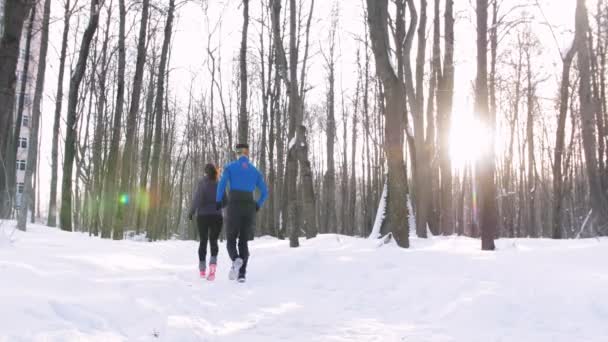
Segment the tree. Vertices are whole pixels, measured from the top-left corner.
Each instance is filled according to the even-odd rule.
[[[452,180],[452,167],[449,142],[450,126],[454,88],[454,29],[453,6],[453,0],[446,0],[445,11],[445,16],[444,40],[445,48],[442,74],[440,78],[438,87],[439,89],[437,102],[438,110],[438,144],[441,174],[441,185],[440,190],[441,194],[440,229],[445,235],[454,232],[454,226]]]
[[[243,24],[239,63],[240,65],[240,107],[238,121],[238,138],[239,142],[248,142],[249,127],[249,123],[247,109],[248,90],[247,79],[247,34],[249,22],[249,0],[243,0]]]
[[[62,183],[62,203],[60,213],[60,225],[63,230],[72,231],[72,179],[73,165],[76,152],[76,139],[77,137],[76,126],[78,119],[77,107],[79,95],[79,88],[86,70],[86,64],[90,51],[91,42],[98,26],[100,10],[100,5],[99,0],[91,0],[89,21],[82,38],[77,62],[74,71],[71,76],[68,99],[65,147]]]
[[[355,160],[356,160],[357,146],[357,138],[358,132],[357,132],[359,109],[359,96],[362,79],[359,50],[357,50],[356,56],[357,62],[358,74],[356,86],[355,90],[354,109],[352,117],[351,144],[351,161],[350,187],[348,197],[348,206],[346,227],[347,231],[350,235],[354,235],[358,233],[355,229],[356,225],[357,184],[357,176]]]
[[[161,54],[157,84],[156,97],[154,107],[155,126],[154,127],[154,139],[152,148],[151,171],[150,189],[152,214],[148,216],[148,226],[150,238],[154,240],[158,238],[158,229],[152,228],[160,223],[158,213],[161,201],[161,184],[159,175],[160,171],[160,159],[162,144],[164,109],[163,103],[165,92],[165,83],[169,46],[171,38],[175,7],[175,0],[170,0],[166,24],[164,32],[164,39]]]
[[[386,110],[385,139],[385,152],[388,163],[388,189],[387,210],[385,224],[392,233],[399,245],[405,248],[409,248],[409,233],[406,188],[406,178],[403,145],[404,125],[403,121],[404,95],[404,85],[395,73],[389,57],[388,34],[388,0],[367,0],[368,22],[372,48],[375,57],[377,74],[381,81],[385,91]]]
[[[28,209],[30,206],[30,200],[34,195],[32,185],[32,178],[38,153],[38,144],[39,128],[41,113],[41,106],[46,70],[46,60],[48,48],[49,34],[49,27],[51,7],[51,0],[45,0],[42,20],[41,35],[41,43],[38,58],[38,64],[36,82],[33,103],[33,107],[32,128],[30,134],[30,142],[28,148],[28,157],[27,159],[24,189],[21,199],[21,209],[18,216],[18,228],[24,231],[26,230],[27,216]]]
[[[70,4],[70,0],[65,0],[64,11],[64,20],[63,31],[59,64],[57,91],[55,98],[55,106],[52,143],[51,162],[51,178],[49,204],[47,225],[51,227],[56,227],[56,222],[57,206],[56,202],[57,198],[57,190],[59,143],[59,136],[63,98],[63,88],[65,68],[65,63],[67,52],[68,37],[70,25],[70,20],[73,10]]]
[[[580,112],[582,123],[582,130],[583,146],[586,164],[586,169],[591,201],[592,213],[596,226],[606,234],[608,225],[608,202],[604,193],[599,174],[596,145],[597,138],[595,129],[596,125],[594,108],[596,104],[593,101],[591,90],[590,51],[586,35],[589,31],[589,25],[586,6],[584,0],[577,0],[575,32],[575,39],[577,48],[578,66],[580,77],[578,93],[580,104]]]
[[[568,110],[568,106],[570,81],[570,70],[576,51],[576,44],[574,41],[563,59],[562,72],[560,90],[560,96],[558,122],[556,134],[556,140],[554,152],[553,175],[553,188],[554,192],[553,197],[553,210],[552,237],[555,239],[562,239],[562,222],[563,182],[562,165],[565,143],[565,136],[566,118]]]
[[[481,231],[482,246],[482,250],[495,250],[494,240],[496,232],[497,220],[496,192],[494,180],[494,138],[492,137],[490,141],[482,143],[480,157],[476,163],[479,197],[478,202],[480,214],[479,223]],[[491,117],[488,101],[488,84],[487,55],[488,37],[487,39],[488,27],[487,23],[488,17],[488,0],[477,0],[476,14],[477,20],[477,67],[476,90],[476,109],[480,122],[489,133],[494,131],[493,123],[495,119]]]
[[[299,247],[300,225],[298,221],[297,190],[298,170],[301,177],[303,196],[301,223],[308,236],[311,231],[316,231],[316,217],[314,207],[314,191],[311,166],[308,156],[307,128],[303,125],[304,108],[301,91],[299,87],[297,74],[298,58],[296,39],[297,34],[296,21],[297,21],[295,0],[290,0],[290,28],[289,43],[290,57],[288,66],[286,55],[280,33],[280,19],[281,5],[279,0],[272,0],[272,13],[271,17],[273,30],[273,38],[277,59],[277,66],[281,78],[287,85],[289,97],[289,113],[288,136],[289,142],[285,175],[285,183],[283,191],[287,193],[285,205],[287,210],[286,222],[290,236],[290,247]],[[309,15],[312,15],[313,2],[311,6],[311,11]]]
[[[332,11],[332,19],[329,34],[328,47],[329,55],[323,57],[325,58],[327,77],[327,90],[326,109],[327,113],[326,126],[326,144],[327,166],[323,181],[323,186],[324,196],[321,214],[323,222],[321,229],[324,233],[333,232],[338,232],[337,226],[336,203],[335,197],[336,193],[336,178],[334,154],[334,149],[336,137],[335,98],[335,53],[338,13],[337,3],[334,3],[334,7]]]
[[[12,133],[12,123],[16,85],[16,79],[15,75],[19,54],[19,50],[22,31],[26,17],[32,7],[32,3],[27,0],[16,0],[6,2],[4,9],[3,34],[0,41],[0,218],[4,218],[8,216],[10,211],[10,199],[9,192],[10,188],[9,179],[10,172],[14,169],[14,164],[8,164],[7,155],[6,153]]]
[[[16,116],[16,120],[13,132],[6,151],[7,161],[7,165],[15,165],[17,159],[17,155],[21,133],[21,129],[23,125],[23,119],[26,96],[30,96],[27,92],[27,87],[29,83],[30,67],[30,62],[32,58],[31,47],[32,37],[34,33],[34,24],[36,16],[36,7],[31,8],[27,28],[25,45],[23,57],[23,66],[21,72],[20,89],[19,87]],[[15,190],[16,188],[16,168],[12,167],[7,170],[8,177],[7,186],[8,188],[9,198],[14,199],[16,198]]]
[[[127,126],[125,138],[126,139],[121,166],[121,184],[120,188],[122,193],[129,194],[134,200],[134,195],[132,189],[131,179],[133,171],[135,152],[135,137],[137,126],[137,118],[140,108],[140,104],[143,82],[144,70],[146,59],[146,43],[150,2],[148,0],[143,0],[139,34],[137,48],[137,53],[135,71],[131,95],[131,100],[127,120]]]
[[[124,102],[125,88],[125,78],[126,58],[125,37],[126,15],[125,0],[119,0],[119,23],[118,46],[118,68],[116,78],[116,98],[114,112],[113,125],[107,167],[107,174],[102,205],[103,205],[104,212],[102,225],[108,229],[102,230],[102,238],[109,238],[108,234],[114,230],[113,239],[123,239],[122,224],[115,225],[115,218],[118,206],[118,191],[117,187],[119,183],[117,180],[118,173],[119,146],[121,134],[121,127]]]

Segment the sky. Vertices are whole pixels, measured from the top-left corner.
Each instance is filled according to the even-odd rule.
[[[206,17],[201,0],[194,0],[182,4],[177,10],[170,65],[170,89],[182,107],[186,107],[191,81],[195,91],[204,91],[209,81],[209,75],[206,64],[207,37],[210,30],[215,32],[210,44],[221,55],[225,86],[228,86],[239,50],[242,21],[242,11],[239,0],[209,0]],[[543,53],[539,58],[549,73],[557,75],[561,65],[559,51],[565,49],[571,40],[574,21],[575,0],[538,0],[544,17],[535,5],[526,9],[534,18],[533,28],[543,45]],[[473,23],[474,7],[471,0],[455,0],[456,24],[456,82],[454,112],[455,120],[473,116],[472,86],[475,75],[475,27]],[[53,0],[50,42],[43,108],[40,164],[42,211],[46,213],[50,180],[50,170],[51,140],[59,55],[62,29],[63,0]],[[340,14],[339,19],[337,75],[337,87],[347,94],[353,93],[356,77],[355,55],[357,48],[357,37],[362,37],[364,33],[363,1],[359,0],[338,1]],[[307,83],[311,86],[308,99],[324,99],[326,91],[322,52],[326,50],[331,10],[335,2],[316,0],[311,31],[311,48]],[[253,0],[250,5],[251,23],[249,29],[249,55],[258,55],[259,26],[256,22],[260,11],[259,1]],[[539,91],[547,98],[554,97],[558,79],[552,77]],[[85,6],[83,14],[72,20],[71,30],[83,30],[88,14]],[[135,47],[138,23],[133,27],[128,27],[132,32],[128,46]],[[504,9],[523,3],[519,0],[503,0]],[[74,47],[78,41],[71,35],[69,60],[74,58]],[[429,1],[429,26],[432,21],[433,1]],[[67,93],[69,78],[69,65],[63,85]],[[548,28],[553,27],[556,34],[556,41]],[[514,19],[522,14],[516,11],[510,17]],[[87,1],[79,0],[79,5],[84,6]],[[594,0],[589,0],[589,6],[594,6]],[[135,11],[131,10],[128,15],[135,16]],[[306,13],[310,6],[304,5]],[[430,38],[431,30],[430,26],[428,32]],[[165,27],[162,21],[160,28]],[[104,23],[103,16],[100,25]]]

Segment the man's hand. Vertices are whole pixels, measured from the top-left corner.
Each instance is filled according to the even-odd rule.
[[[220,202],[216,202],[216,208],[218,211],[222,209],[222,203]]]

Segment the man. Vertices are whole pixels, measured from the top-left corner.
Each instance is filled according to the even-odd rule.
[[[225,190],[228,182],[230,186],[230,191],[228,197],[226,237],[228,253],[233,262],[229,275],[230,280],[238,279],[241,283],[245,282],[246,272],[249,256],[248,241],[253,239],[254,232],[253,227],[256,213],[261,208],[268,196],[267,187],[261,174],[249,161],[249,145],[245,143],[236,145],[237,160],[226,165],[219,183],[216,196],[217,208],[221,208]],[[254,192],[257,187],[260,191],[260,196],[256,203],[254,199]],[[238,252],[237,249],[237,238],[238,240]]]

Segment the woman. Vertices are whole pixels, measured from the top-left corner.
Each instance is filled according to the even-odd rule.
[[[196,214],[196,222],[198,227],[200,239],[200,243],[198,251],[199,259],[199,269],[201,278],[206,278],[210,281],[215,280],[218,250],[218,240],[223,224],[223,220],[221,208],[218,209],[216,205],[216,196],[218,176],[218,171],[214,164],[207,164],[204,171],[205,175],[199,182],[194,196],[189,214],[189,218],[191,221]],[[206,268],[207,242],[209,241],[211,253],[209,264],[209,271],[207,275]]]

